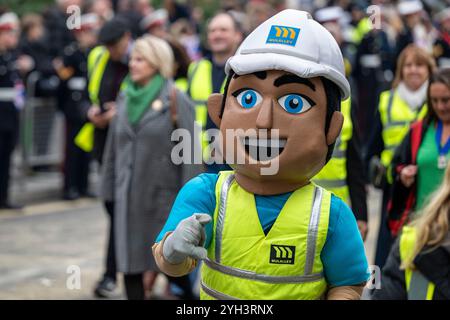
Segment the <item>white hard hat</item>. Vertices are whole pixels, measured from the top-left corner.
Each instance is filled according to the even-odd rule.
[[[225,69],[227,75],[232,70],[239,75],[268,70],[283,70],[297,75],[303,78],[310,78],[322,76],[330,80],[340,88],[342,99],[347,99],[350,95],[350,86],[345,76],[344,63],[341,51],[333,36],[322,26],[312,18],[308,12],[288,9],[280,12],[257,27],[251,34],[247,36],[238,49],[235,55],[228,59]]]
[[[400,2],[397,7],[400,15],[408,15],[419,12],[423,9],[423,6],[421,2],[416,0],[408,1],[405,0],[405,1]]]

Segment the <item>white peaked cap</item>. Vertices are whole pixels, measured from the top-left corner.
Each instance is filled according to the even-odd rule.
[[[141,29],[146,30],[155,24],[162,23],[166,23],[168,19],[168,13],[166,9],[159,9],[152,12],[145,17],[141,20],[140,25]]]
[[[20,22],[18,17],[15,13],[11,12],[7,12],[1,15],[0,16],[0,26],[1,28],[5,28],[19,25]]]
[[[80,17],[81,25],[83,26],[88,25],[86,26],[97,25],[99,22],[99,18],[97,14],[93,13],[86,13],[88,14],[84,14]]]
[[[398,4],[398,10],[401,16],[402,15],[407,15],[419,12],[422,10],[423,10],[423,6],[421,2],[416,0],[411,0],[413,1],[403,1]]]
[[[340,89],[343,100],[350,96],[350,86],[345,76],[344,63],[341,51],[333,36],[322,26],[312,18],[308,12],[291,9],[287,9],[280,12],[264,22],[245,38],[234,56],[230,57],[226,63],[225,70],[227,74],[232,70],[239,75],[249,74],[255,72],[269,70],[283,70],[297,75],[303,78],[310,78],[322,76],[336,84]]]
[[[327,7],[317,10],[315,14],[315,18],[318,22],[323,23],[325,22],[339,20],[343,18],[344,14],[342,8],[337,6],[332,6],[334,7]]]

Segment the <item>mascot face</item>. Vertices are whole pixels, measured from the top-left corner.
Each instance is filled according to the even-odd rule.
[[[333,113],[328,131],[325,133],[325,126],[327,110],[327,99],[322,80],[318,77],[305,79],[285,71],[269,70],[243,75],[234,75],[229,84],[223,114],[221,109],[223,96],[219,94],[212,95],[208,100],[208,110],[212,119],[220,129],[222,141],[222,153],[227,161],[235,169],[237,182],[248,191],[258,194],[275,194],[292,191],[308,183],[311,178],[320,171],[325,164],[328,148],[336,139],[342,126],[343,118],[339,111]],[[230,136],[230,131],[235,133]]]

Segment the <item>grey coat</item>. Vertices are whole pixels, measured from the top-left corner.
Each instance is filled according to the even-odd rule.
[[[158,99],[162,101],[163,108],[157,111],[150,107],[134,127],[128,121],[124,96],[120,96],[117,101],[117,114],[110,127],[103,162],[103,170],[101,182],[101,194],[103,199],[116,202],[114,214],[115,224],[114,234],[115,238],[116,259],[118,271],[129,274],[140,273],[150,270],[158,270],[151,252],[151,247],[166,221],[176,195],[183,183],[197,174],[201,172],[201,165],[175,165],[171,160],[171,152],[175,142],[171,142],[171,135],[173,128],[170,113],[170,92],[173,82],[167,80]],[[177,91],[177,103],[178,127],[188,129],[194,138],[195,113],[193,104],[185,94]],[[199,147],[199,143],[195,143],[190,152]],[[200,139],[192,139],[196,142]]]

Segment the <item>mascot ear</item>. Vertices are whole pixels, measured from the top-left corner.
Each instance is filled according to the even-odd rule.
[[[328,146],[334,143],[339,135],[343,126],[344,118],[341,112],[335,111],[332,116],[328,130],[326,138],[326,142]]]
[[[208,113],[211,119],[217,127],[218,128],[220,128],[221,119],[220,118],[222,104],[223,94],[215,93],[209,96],[207,101],[207,105]]]

